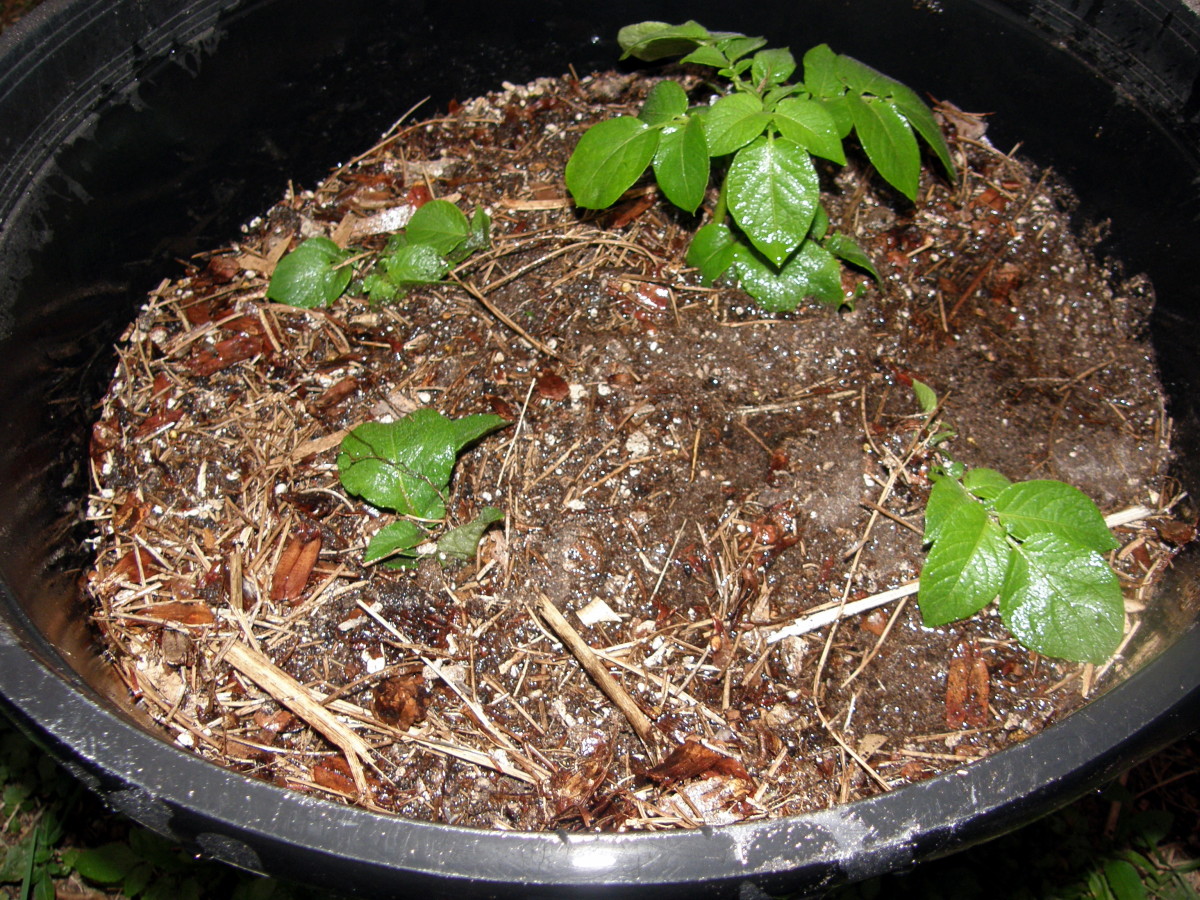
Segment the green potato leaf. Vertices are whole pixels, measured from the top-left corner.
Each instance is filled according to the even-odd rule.
[[[371,304],[376,305],[386,302],[392,302],[400,298],[402,293],[398,285],[391,281],[384,270],[378,269],[362,279],[361,285],[362,289],[367,295]]]
[[[623,27],[618,31],[618,43],[623,51],[622,60],[631,56],[649,62],[686,53],[701,43],[716,36],[697,22],[690,20],[680,25],[673,25],[661,22],[648,21]]]
[[[716,49],[723,54],[730,63],[734,62],[766,45],[766,40],[762,37],[731,34],[716,42]]]
[[[728,270],[734,261],[737,251],[738,243],[729,226],[717,223],[711,223],[700,228],[694,236],[689,247],[686,258],[687,265],[699,269],[704,286],[710,286]]]
[[[1011,480],[996,470],[984,467],[969,469],[963,476],[962,484],[965,489],[978,498],[984,501],[992,501],[1003,491],[1012,484]]]
[[[677,127],[669,126],[663,130],[653,161],[653,167],[657,183],[668,200],[690,213],[694,213],[703,200],[708,185],[710,162],[703,124],[700,119],[688,117]]]
[[[726,182],[729,209],[735,221],[757,249],[776,266],[782,266],[808,234],[819,202],[819,182],[816,170],[808,153],[790,141],[762,136],[738,152],[731,163]],[[821,254],[830,255],[822,249]]]
[[[1023,645],[1043,655],[1083,662],[1102,663],[1114,652],[1122,637],[1124,608],[1121,590],[1117,577],[1100,554],[1069,542],[1056,534],[1042,533],[1031,537],[1014,548],[1000,596],[1000,611],[1005,624]]]
[[[879,274],[870,258],[857,242],[848,236],[840,233],[835,232],[827,237],[823,242],[825,249],[840,259],[866,272],[877,282],[881,280]]]
[[[817,102],[828,112],[835,124],[838,138],[842,140],[849,136],[854,126],[854,121],[850,108],[850,103],[848,94],[831,98],[815,98]]]
[[[176,843],[156,833],[141,829],[129,831],[128,838],[129,846],[143,861],[161,869],[178,871],[186,867],[189,861],[185,851]]]
[[[938,398],[935,391],[931,387],[925,383],[913,378],[912,383],[913,390],[923,413],[927,415],[936,411],[938,406]]]
[[[628,116],[621,116],[595,124],[583,135],[567,163],[565,174],[566,184],[577,204],[583,208],[602,209],[612,205],[640,177],[652,160],[660,139],[660,132],[639,119]]]
[[[342,249],[327,237],[314,237],[306,240],[279,261],[270,280],[266,296],[271,300],[295,307],[310,308],[329,306],[339,298],[349,284],[353,273],[352,268],[344,264],[354,253]]]
[[[473,559],[476,555],[479,543],[488,527],[503,520],[505,514],[495,507],[487,506],[472,521],[450,530],[437,541],[437,553],[439,557],[467,561]]]
[[[754,298],[765,312],[792,312],[805,298],[812,297],[828,305],[839,305],[846,300],[841,285],[840,268],[835,258],[814,242],[806,240],[781,268],[777,268],[759,254],[755,248],[735,239],[734,258],[730,271],[742,288]]]
[[[112,842],[79,851],[72,858],[71,862],[75,870],[85,878],[99,884],[115,884],[121,882],[142,860],[126,842]]]
[[[1109,859],[1104,862],[1104,879],[1115,900],[1148,900],[1147,887],[1136,867],[1126,859]],[[1158,867],[1151,863],[1146,868],[1146,872],[1155,872]]]
[[[732,80],[736,80],[735,76],[739,76],[744,74],[752,67],[752,61],[749,59],[742,59],[735,63],[727,69],[720,70],[719,74]]]
[[[155,866],[148,862],[144,861],[136,867],[123,879],[120,887],[123,894],[129,897],[149,896],[153,900],[154,892],[143,893],[154,877]],[[56,900],[57,896],[51,883],[49,894],[39,894],[35,891],[32,900]],[[176,858],[174,868],[178,868],[178,858]]]
[[[796,61],[788,48],[774,48],[758,51],[752,59],[751,76],[756,89],[760,90],[764,87],[769,87],[781,84],[789,79],[796,70]]]
[[[936,543],[942,535],[945,523],[956,510],[967,505],[978,505],[957,479],[948,475],[937,476],[926,505],[925,516],[925,525],[923,538],[926,543]]]
[[[337,461],[342,483],[346,490],[376,506],[420,519],[441,519],[445,512],[443,494],[447,490],[457,454],[467,445],[508,423],[496,415],[474,415],[452,420],[431,409],[419,409],[392,423],[369,422],[354,429],[343,439]]]
[[[818,203],[808,237],[812,240],[819,241],[823,241],[829,230],[830,224],[827,212],[822,204]]]
[[[772,121],[783,137],[817,155],[842,165],[846,162],[841,138],[837,125],[828,109],[818,101],[806,98],[786,97],[777,103]]]
[[[996,598],[1004,582],[1012,551],[1004,530],[990,518],[986,510],[978,503],[970,502],[956,506],[945,521],[937,540],[933,543],[920,575],[918,602],[924,624],[933,627],[968,618]]]
[[[802,84],[782,84],[774,87],[766,91],[762,96],[765,110],[774,110],[782,99],[799,95],[802,99],[810,99]]]
[[[737,150],[761,135],[771,120],[770,115],[764,112],[762,102],[757,96],[745,93],[735,93],[724,96],[715,102],[703,116],[708,152],[713,157],[722,156]]]
[[[698,47],[681,58],[681,62],[708,66],[721,69],[727,66],[732,61],[715,46],[706,44]]]
[[[382,258],[381,263],[390,281],[399,288],[435,283],[446,277],[450,269],[449,263],[432,245],[421,243],[413,243],[399,247],[392,253]]]
[[[908,198],[915,201],[918,188],[921,164],[919,149],[911,127],[889,100],[858,96],[851,94],[846,97],[858,137],[869,159],[883,178]]]
[[[838,55],[826,44],[820,44],[805,52],[802,61],[804,72],[804,85],[807,91],[815,97],[826,98],[840,97],[845,91],[845,83],[839,78],[837,65]]]
[[[369,543],[364,559],[367,564],[382,560],[388,569],[414,569],[423,558],[436,557],[444,566],[448,560],[468,561],[476,556],[479,542],[488,526],[504,519],[503,511],[491,506],[484,508],[478,516],[470,522],[448,531],[429,548],[422,549],[430,540],[430,535],[409,519],[401,519],[380,530]]]
[[[952,159],[951,154],[933,113],[914,91],[899,83],[895,83],[891,100],[898,110],[935,153],[951,180],[957,180],[957,171]]]
[[[834,63],[837,80],[849,88],[851,93],[860,95],[868,94],[881,99],[891,98],[899,83],[868,66],[851,57],[838,54]]]
[[[398,519],[379,530],[370,540],[364,555],[363,562],[368,565],[390,557],[401,556],[388,567],[407,568],[416,566],[419,554],[411,552],[429,540],[429,534],[411,519]]]
[[[420,244],[432,247],[440,256],[448,256],[466,241],[471,232],[471,225],[465,214],[454,204],[444,200],[430,200],[416,210],[405,227],[404,235],[410,245]]]
[[[470,219],[468,233],[462,242],[447,254],[448,260],[453,264],[457,265],[475,253],[487,249],[491,243],[490,231],[491,227],[491,217],[481,208],[477,208]]]
[[[993,507],[1001,523],[1015,539],[1024,541],[1043,534],[1053,534],[1075,545],[1101,553],[1116,549],[1120,546],[1111,533],[1095,503],[1081,491],[1062,482],[1050,480],[1033,480],[1012,484],[994,496]]]
[[[651,126],[660,126],[665,125],[686,114],[688,109],[688,99],[684,90],[677,82],[668,80],[657,83],[648,95],[638,116],[641,121]]]

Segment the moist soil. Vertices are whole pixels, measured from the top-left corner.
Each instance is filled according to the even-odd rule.
[[[1100,668],[1039,657],[1015,643],[992,608],[952,627],[924,628],[912,592],[923,559],[922,514],[938,452],[1018,478],[1057,478],[1080,488],[1121,521],[1115,564],[1126,592],[1128,633],[1135,631],[1155,580],[1193,529],[1170,518],[1176,492],[1166,474],[1171,430],[1144,327],[1153,299],[1150,285],[1100,264],[1091,251],[1102,229],[1071,232],[1072,195],[1055,177],[989,145],[984,117],[938,107],[963,178],[957,185],[927,170],[916,205],[889,191],[861,158],[822,174],[829,217],[876,261],[881,281],[848,271],[842,309],[803,304],[792,314],[765,315],[738,289],[704,287],[682,259],[698,223],[642,186],[602,214],[575,210],[560,177],[578,135],[597,119],[636,111],[654,80],[613,73],[511,86],[418,124],[403,123],[312,192],[291,192],[231,245],[192,261],[181,278],[161,284],[118,345],[118,368],[92,436],[96,562],[86,581],[100,632],[135,709],[179,744],[218,764],[306,792],[428,821],[506,829],[665,829],[796,814],[890,790],[966,764],[1040,732],[1120,675],[1121,657]],[[368,420],[393,420],[424,406],[453,417],[495,412],[512,422],[461,455],[447,501],[449,524],[465,523],[490,504],[506,513],[468,564],[423,563],[413,572],[360,564],[367,540],[392,518],[344,492],[334,458],[347,429]],[[264,299],[273,264],[304,238],[320,234],[361,249],[360,274],[414,208],[433,196],[492,213],[493,247],[462,264],[447,283],[414,290],[399,304],[374,307],[353,290],[328,310],[296,310]],[[877,607],[824,624],[810,616],[874,596]],[[933,387],[942,403],[931,419],[916,402],[914,379]]]

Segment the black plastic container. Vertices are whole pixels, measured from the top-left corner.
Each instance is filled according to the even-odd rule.
[[[926,92],[974,110],[993,110],[992,137],[1062,171],[1084,198],[1082,217],[1111,221],[1111,252],[1155,282],[1160,304],[1151,327],[1168,387],[1180,455],[1175,474],[1193,494],[1200,481],[1199,417],[1200,245],[1200,15],[1181,2],[1093,0],[974,2],[831,0],[761,4],[609,2],[592,7],[564,0],[456,3],[268,0],[51,0],[0,39],[0,488],[0,686],[8,711],[116,808],[234,865],[370,896],[576,896],[586,893],[758,897],[762,891],[810,890],[911,865],[1002,833],[1062,805],[1195,726],[1200,712],[1200,575],[1194,551],[1179,559],[1156,604],[1156,619],[1131,651],[1135,674],[1086,708],[1024,743],[963,770],[863,802],[792,819],[675,833],[611,835],[521,834],[473,831],[376,816],[281,790],[216,768],[163,742],[133,722],[98,657],[78,595],[89,412],[113,368],[111,344],[147,290],[193,250],[219,245],[282,192],[288,179],[311,185],[332,165],[363,148],[416,100],[432,94],[432,105],[531,77],[612,65],[616,27],[651,17],[763,34],[800,50],[823,40]]]

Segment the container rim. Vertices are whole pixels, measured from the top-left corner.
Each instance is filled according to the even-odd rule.
[[[1028,740],[959,769],[890,793],[801,816],[684,831],[631,833],[501,832],[408,820],[335,804],[222,769],[152,736],[91,697],[81,697],[80,687],[38,662],[40,654],[21,641],[6,615],[0,622],[0,690],[11,713],[78,776],[120,810],[156,829],[194,843],[213,854],[254,871],[266,871],[258,850],[281,842],[312,854],[314,860],[330,856],[348,858],[379,873],[405,873],[476,882],[536,886],[671,886],[803,874],[807,879],[862,879],[962,848],[1020,825],[1048,790],[1067,803],[1113,776],[1123,767],[1188,733],[1200,719],[1200,627],[1193,625],[1169,648],[1100,698]]]

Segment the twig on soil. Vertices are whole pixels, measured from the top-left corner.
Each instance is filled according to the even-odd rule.
[[[998,249],[980,268],[966,289],[960,294],[951,310],[946,315],[944,325],[948,325],[955,317],[967,300],[972,297],[996,263],[1003,259],[1011,245],[1006,244],[1002,249]],[[1040,193],[1043,186],[1051,171],[1048,167],[1042,173],[1037,182],[1027,194],[1025,199],[1013,214],[1008,216],[1008,221],[1015,221],[1021,218],[1035,199]]]
[[[508,739],[506,735],[492,722],[477,702],[468,697],[462,685],[443,670],[444,660],[435,661],[423,658],[427,668],[437,675],[458,697],[482,731],[501,748],[521,761],[535,781],[548,779],[551,773],[530,759]]]
[[[483,752],[476,749],[442,740],[420,736],[408,736],[409,741],[430,751],[454,758],[485,768],[491,769],[518,780],[531,784],[537,784],[540,780],[502,759],[495,759]]]
[[[814,708],[826,731],[845,752],[881,787],[884,792],[890,792],[892,787],[864,758],[849,745],[824,714],[819,703],[814,703]]]
[[[618,650],[628,648],[628,643],[593,651],[598,657],[659,687],[668,695],[688,707],[695,710],[716,724],[727,724],[727,720],[701,700],[674,685],[667,679],[643,668],[635,666],[625,661],[617,654]],[[702,620],[710,624],[712,620]]]
[[[337,746],[344,754],[356,787],[364,798],[370,794],[363,764],[371,765],[371,748],[356,734],[343,724],[313,697],[303,685],[274,665],[270,660],[247,645],[235,640],[224,648],[223,657],[235,668]]]
[[[434,660],[423,654],[418,654],[424,665],[456,694],[482,732],[506,753],[510,754],[520,761],[529,772],[521,772],[521,779],[537,784],[549,777],[550,772],[529,759],[490,719],[479,704],[467,696],[462,686],[443,669],[441,660]],[[473,760],[476,753],[488,760],[485,765],[507,774],[520,771],[505,760],[498,761],[480,751],[467,748],[462,752],[451,754],[467,760],[463,752],[467,752]],[[370,605],[359,599],[358,606],[400,640],[407,643],[408,639],[390,622]],[[457,746],[442,742],[438,745],[443,749]]]
[[[570,363],[570,361],[543,342],[532,336],[509,316],[492,303],[483,293],[470,282],[462,279],[456,273],[451,273],[450,278],[480,303],[489,313],[537,350],[545,355]]]
[[[907,598],[901,598],[876,642],[863,658],[857,667],[842,683],[841,688],[844,689],[861,674],[883,646],[899,618],[907,602]]]
[[[406,121],[422,106],[430,100],[428,96],[418,101],[402,114],[385,132],[379,141],[366,151],[352,158],[332,173],[326,180],[326,185],[333,183],[343,174],[360,162],[378,154],[381,150],[403,137],[405,133],[399,130],[400,126]],[[426,122],[418,123],[424,126]]]
[[[1155,510],[1142,506],[1135,506],[1112,513],[1104,518],[1105,524],[1110,529],[1132,524],[1158,514]]]
[[[869,500],[861,500],[860,505],[864,507],[875,511],[913,532],[919,535],[923,533],[922,529],[905,519],[901,516],[874,502]]]
[[[619,709],[647,748],[651,748],[654,731],[653,724],[630,695],[608,671],[596,654],[579,633],[545,595],[539,595],[537,602],[537,611],[572,653],[600,688]]]
[[[899,587],[815,613],[777,630],[767,637],[768,644],[776,643],[788,637],[801,635],[820,629],[842,618],[857,615],[907,596],[917,593],[920,581],[914,580]]]
[[[497,478],[497,484],[502,484],[517,441],[523,430],[530,400],[536,383],[536,379],[531,378],[516,425],[513,432]]]
[[[552,462],[532,481],[523,486],[523,492],[528,493],[542,481],[547,477],[555,472],[568,458],[572,456],[582,443],[582,439],[576,439],[569,447]]]

